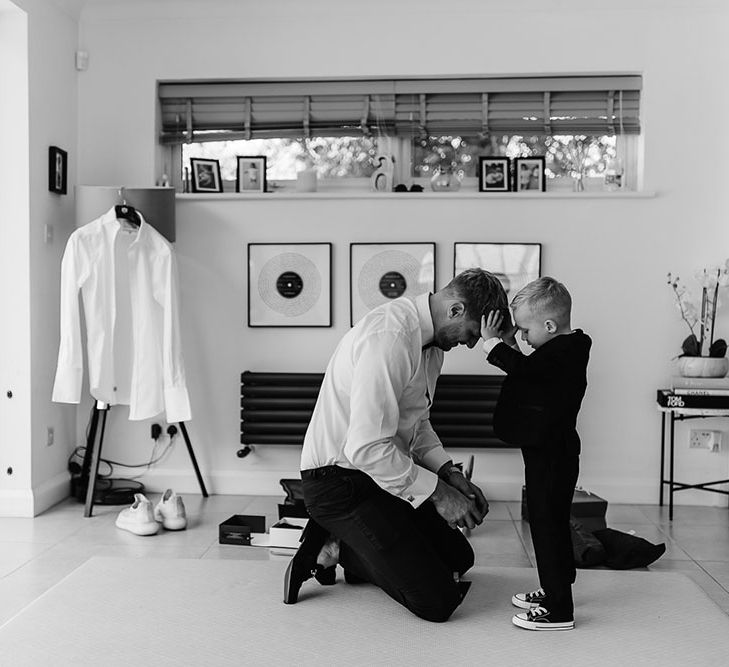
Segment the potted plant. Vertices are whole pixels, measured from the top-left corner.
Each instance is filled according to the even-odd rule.
[[[679,374],[688,377],[724,377],[729,369],[729,361],[726,357],[727,344],[724,339],[714,339],[714,328],[720,289],[729,285],[729,258],[722,267],[705,268],[697,273],[696,277],[701,287],[700,307],[697,308],[678,276],[674,276],[669,271],[667,283],[673,291],[682,318],[690,330],[690,335],[685,338],[682,344],[682,352],[679,356]],[[699,328],[698,337],[695,331]]]

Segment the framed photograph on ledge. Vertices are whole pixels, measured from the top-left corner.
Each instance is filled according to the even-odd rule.
[[[332,327],[331,283],[331,263],[332,243],[275,244],[271,243],[248,243],[248,327]]]
[[[194,158],[190,158],[192,176],[191,181],[193,193],[216,193],[223,192],[220,165],[219,161],[215,159]]]
[[[509,192],[511,188],[510,159],[503,157],[487,157],[481,156],[479,159],[479,192]]]
[[[486,270],[496,275],[501,282],[510,300],[523,287],[540,276],[541,266],[541,243],[475,243],[455,242],[454,247],[454,276],[469,268],[478,267]]]
[[[261,193],[266,192],[266,156],[238,156],[237,161],[236,184],[236,192],[243,193]]]
[[[544,192],[546,189],[545,172],[545,157],[535,157],[523,158],[515,158],[515,190],[518,192]]]
[[[435,242],[417,242],[413,243],[350,243],[350,322],[352,326],[368,312],[374,308],[393,299],[403,296],[413,297],[425,293],[435,291]]]
[[[59,194],[67,194],[67,152],[55,146],[49,146],[49,191]]]

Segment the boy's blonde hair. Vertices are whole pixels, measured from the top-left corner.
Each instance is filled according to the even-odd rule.
[[[529,283],[518,292],[511,301],[511,308],[514,309],[522,305],[526,305],[534,315],[544,316],[548,319],[553,319],[558,326],[569,326],[570,322],[572,300],[569,292],[563,284],[551,277],[541,277]]]

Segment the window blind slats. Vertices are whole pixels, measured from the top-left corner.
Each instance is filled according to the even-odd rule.
[[[640,93],[642,81],[640,76],[589,76],[585,77],[552,77],[468,79],[406,80],[233,82],[160,82],[161,129],[160,140],[164,143],[217,140],[221,137],[254,138],[320,136],[350,136],[365,132],[406,136],[422,135],[477,134],[487,131],[502,134],[543,134],[548,127],[553,133],[578,134],[640,133]]]

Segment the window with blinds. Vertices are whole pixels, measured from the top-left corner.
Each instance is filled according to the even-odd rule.
[[[161,118],[160,142],[164,144],[263,138],[334,137],[364,135],[407,137],[418,136],[512,134],[610,135],[639,133],[641,76],[571,76],[561,77],[416,79],[247,82],[163,81],[159,83]]]
[[[462,177],[477,177],[479,156],[545,157],[549,180],[572,174],[576,155],[581,152],[588,177],[602,176],[609,161],[620,157],[620,146],[631,145],[631,138],[640,134],[641,75],[603,75],[599,76],[573,76],[401,79],[255,81],[161,81],[158,85],[160,111],[159,141],[170,150],[176,170],[172,180],[178,182],[191,157],[219,158],[224,182],[235,181],[236,155],[267,155],[268,181],[293,179],[303,162],[313,163],[320,178],[369,177],[377,166],[377,155],[392,154],[403,181],[430,178],[436,170],[449,167]]]

